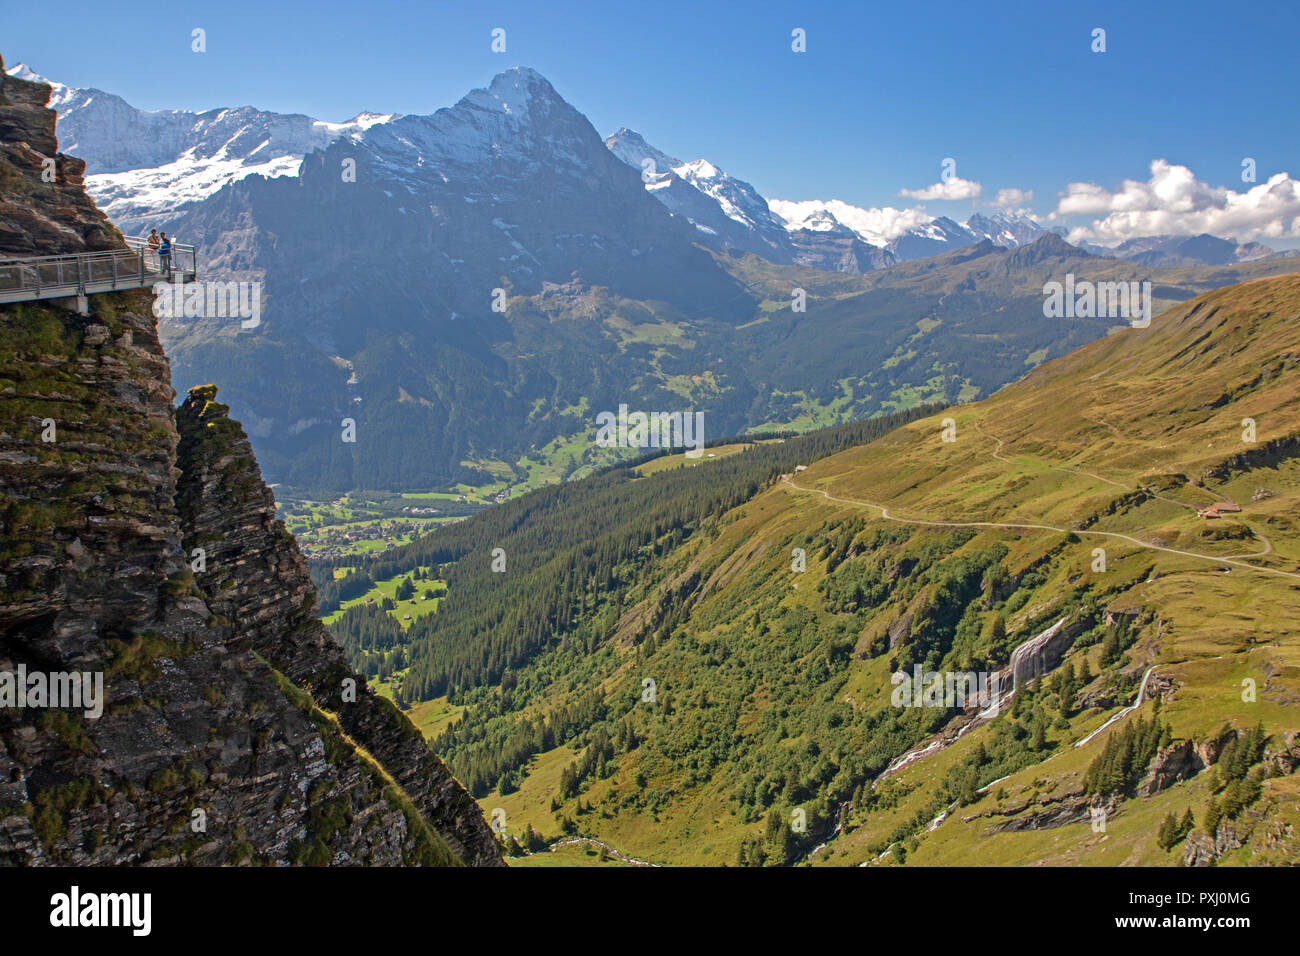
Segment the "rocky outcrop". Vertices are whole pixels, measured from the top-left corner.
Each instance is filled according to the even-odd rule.
[[[1080,691],[1076,697],[1076,707],[1081,711],[1096,708],[1106,711],[1119,703],[1116,692],[1111,686],[1100,680],[1095,680],[1092,684]]]
[[[890,650],[896,649],[910,631],[914,614],[908,610],[898,617],[888,628],[889,644]]]
[[[1150,796],[1168,788],[1178,782],[1189,779],[1205,768],[1206,762],[1198,755],[1195,743],[1190,740],[1182,740],[1162,749],[1156,755],[1137,789],[1138,796]]]
[[[36,303],[0,307],[0,680],[20,674],[87,674],[103,683],[93,706],[20,707],[0,697],[0,864],[500,864],[500,857],[480,812],[400,712],[369,695],[312,617],[316,599],[292,539],[273,518],[273,504],[239,426],[208,408],[184,418],[185,442],[178,436],[170,374],[145,292],[91,296],[88,316]],[[52,115],[42,108],[49,88],[0,76],[0,241],[8,252],[72,252],[118,241],[70,176],[48,185],[32,174],[32,158],[55,154]],[[349,678],[357,682],[356,705],[343,704],[339,690]],[[182,546],[207,547],[214,557],[206,564]],[[58,169],[80,173],[60,158]]]
[[[1204,765],[1208,766],[1217,762],[1222,751],[1228,742],[1236,739],[1238,732],[1234,729],[1226,726],[1213,736],[1196,743],[1196,754],[1198,758]]]
[[[1213,834],[1197,832],[1192,834],[1187,838],[1182,859],[1182,865],[1192,867],[1212,866],[1224,855],[1243,846],[1242,837],[1230,822],[1222,822]]]
[[[988,826],[987,833],[1017,832],[1031,830],[1052,829],[1074,824],[1093,822],[1095,810],[1100,810],[1108,817],[1113,817],[1117,804],[1113,800],[1098,806],[1080,790],[1039,802],[1033,798],[1022,803],[988,812],[986,816],[1004,816],[1010,818]]]
[[[1167,699],[1172,697],[1181,685],[1177,677],[1171,674],[1153,671],[1147,676],[1144,700],[1158,697]]]
[[[177,412],[179,477],[177,496],[186,554],[201,555],[204,570],[195,577],[212,611],[229,622],[239,647],[253,650],[297,685],[309,691],[320,708],[335,714],[344,731],[384,765],[460,858],[475,864],[499,864],[501,855],[477,805],[429,748],[416,728],[388,700],[370,694],[318,619],[316,591],[295,539],[275,517],[275,499],[263,482],[247,436],[216,398],[215,386],[193,388]]]
[[[0,365],[0,673],[89,673],[103,680],[102,715],[69,708],[0,709],[0,863],[453,863],[457,858],[419,804],[434,801],[417,790],[423,781],[439,804],[454,803],[455,781],[437,764],[417,774],[366,754],[275,665],[285,654],[258,655],[192,581],[176,507],[175,445],[166,365],[139,297],[92,297],[92,316],[32,307],[0,309],[0,334],[16,348]],[[287,627],[263,634],[264,645],[293,644]],[[452,836],[472,862],[484,858],[456,833]],[[263,595],[249,589],[236,601],[262,607]],[[487,830],[481,817],[463,824],[471,836]],[[53,442],[42,442],[43,421],[53,422]]]
[[[888,629],[889,641],[889,649],[893,650],[903,644],[910,635],[913,621],[918,620],[924,620],[929,599],[929,594],[928,590],[922,590],[913,597],[903,612],[896,617],[890,624]]]
[[[1086,625],[1084,620],[1077,618],[1073,620],[1063,618],[1031,639],[1017,646],[1012,655],[1010,669],[1014,678],[1014,687],[1018,689],[1023,683],[1049,672],[1058,665]]]
[[[1300,767],[1300,734],[1288,731],[1281,734],[1281,743],[1278,748],[1266,750],[1265,759],[1271,772],[1277,775],[1287,775],[1295,773]]]
[[[121,237],[85,193],[83,187],[85,162],[58,152],[54,112],[45,108],[51,89],[45,84],[29,82],[6,75],[0,58],[0,255],[43,255],[115,248],[121,245]]]

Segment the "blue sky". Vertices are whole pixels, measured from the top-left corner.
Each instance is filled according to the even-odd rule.
[[[338,121],[363,110],[425,114],[450,103],[510,65],[534,66],[605,135],[627,124],[672,156],[708,159],[774,198],[837,199],[862,207],[918,205],[898,192],[938,183],[942,159],[955,158],[957,176],[981,184],[979,200],[924,201],[928,212],[964,217],[1006,189],[1033,190],[1032,210],[1047,216],[1069,183],[1093,183],[1108,192],[1083,203],[1090,211],[1063,221],[1078,224],[1133,205],[1132,196],[1115,196],[1125,178],[1147,182],[1154,159],[1189,168],[1193,181],[1152,183],[1149,192],[1211,206],[1208,216],[1185,220],[1247,230],[1274,220],[1292,226],[1290,201],[1215,219],[1215,188],[1244,192],[1283,171],[1298,176],[1294,38],[1300,33],[1300,3],[1256,3],[1237,8],[1219,3],[878,3],[542,2],[458,4],[370,2],[138,4],[139,17],[101,1],[61,4],[57,16],[39,4],[8,8],[0,53],[70,85],[102,87],[143,108],[203,108],[244,104]],[[807,53],[792,53],[790,32],[797,26],[807,31]],[[191,28],[207,30],[207,53],[190,52]],[[507,53],[490,52],[490,30],[506,29]],[[1256,161],[1257,184],[1241,182],[1244,157]],[[1106,53],[1090,50],[1095,27],[1106,29]]]

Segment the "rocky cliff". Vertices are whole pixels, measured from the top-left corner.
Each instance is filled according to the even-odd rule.
[[[120,237],[84,191],[85,161],[58,153],[54,112],[45,108],[50,91],[48,86],[0,75],[0,248],[6,255],[36,255],[106,249],[120,243]]]
[[[502,864],[495,840],[477,807],[399,711],[370,693],[314,618],[315,595],[296,544],[279,521],[243,431],[214,400],[215,388],[196,389],[178,412],[147,293],[92,296],[89,316],[39,302],[0,308],[0,501],[0,863]],[[122,240],[81,190],[82,163],[58,154],[48,87],[0,75],[0,257],[111,248]],[[19,707],[3,695],[6,678],[73,673],[103,678],[98,707]]]

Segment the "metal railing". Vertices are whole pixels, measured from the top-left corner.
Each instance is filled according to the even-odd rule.
[[[172,242],[170,255],[164,257],[142,237],[127,237],[125,249],[48,256],[0,258],[0,303],[76,296],[150,286],[163,281],[192,281],[197,275],[196,252],[194,245]]]

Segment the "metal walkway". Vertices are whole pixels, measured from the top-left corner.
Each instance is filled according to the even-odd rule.
[[[44,299],[83,298],[87,295],[136,288],[150,288],[163,281],[180,282],[194,281],[197,275],[195,246],[172,242],[170,260],[165,267],[156,251],[150,249],[145,238],[127,237],[125,249],[49,256],[0,258],[0,304]]]

